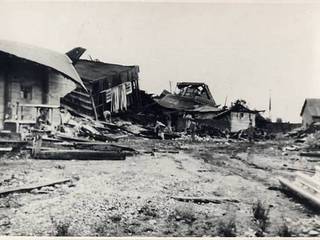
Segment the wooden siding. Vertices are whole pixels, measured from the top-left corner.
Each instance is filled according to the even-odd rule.
[[[251,113],[241,112],[231,112],[231,132],[236,132],[240,130],[246,129],[249,127],[250,119],[252,120],[252,126],[255,127],[255,114]]]
[[[52,71],[49,71],[49,86],[48,93],[49,95],[48,100],[48,104],[53,105],[60,105],[60,99],[72,91],[76,88],[76,84],[63,76],[62,75]],[[55,108],[53,117],[54,123],[60,123],[60,119],[59,110]]]
[[[307,104],[304,109],[302,116],[302,126],[303,128],[307,128],[313,121],[313,116],[311,114],[310,109],[308,105],[309,104]]]
[[[41,104],[60,105],[60,98],[75,89],[76,85],[71,80],[67,79],[62,75],[54,71],[50,71],[45,67],[28,62],[18,61],[10,62],[10,67],[7,73],[5,73],[3,67],[0,71],[0,126],[3,127],[4,113],[5,106],[9,103],[5,101],[4,94],[6,90],[9,96],[8,101],[13,105],[12,110],[12,118],[14,119],[16,115],[18,105],[25,104]],[[36,120],[36,110],[33,108],[25,107],[23,110],[23,120]],[[21,93],[21,86],[32,87],[32,99],[24,98]],[[58,110],[55,110],[54,119],[56,123],[60,123],[60,118]],[[4,76],[7,75],[7,81],[11,84],[6,89]]]

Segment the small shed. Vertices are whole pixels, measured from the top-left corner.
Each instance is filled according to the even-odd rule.
[[[305,100],[301,110],[300,115],[302,118],[302,126],[303,128],[307,128],[311,125],[310,124],[317,122],[320,122],[320,99],[314,98],[307,98]]]
[[[241,130],[244,130],[249,128],[250,124],[254,127],[256,126],[256,117],[258,113],[263,111],[251,110],[246,106],[244,101],[238,100],[228,109],[223,112],[220,113],[214,117],[214,121],[216,121],[218,125],[225,126],[223,127],[228,126],[227,128],[232,132],[237,132]],[[220,124],[223,123],[225,124]]]

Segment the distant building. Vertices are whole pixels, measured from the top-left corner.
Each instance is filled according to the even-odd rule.
[[[227,128],[232,132],[236,132],[242,130],[248,129],[251,123],[252,128],[256,126],[256,116],[258,116],[258,113],[263,111],[251,110],[245,106],[245,102],[238,100],[228,109],[218,114],[214,117],[214,122],[217,127],[222,128]]]
[[[97,61],[85,60],[80,59],[75,65],[75,67],[88,91],[87,93],[81,88],[79,87],[67,95],[62,100],[62,105],[70,111],[76,114],[93,117],[102,118],[105,111],[112,113],[110,114],[124,112],[131,108],[138,108],[141,103],[139,85],[139,66],[126,66],[101,62]]]
[[[72,60],[65,54],[52,51],[47,49],[36,47],[26,44],[0,40],[0,127],[2,128],[5,122],[18,125],[21,122],[35,123],[36,115],[34,106],[47,105],[55,105],[58,107],[60,104],[60,98],[77,87],[76,85],[85,88],[78,74],[72,64]]]
[[[300,115],[302,118],[302,127],[305,128],[309,127],[310,125],[311,124],[315,122],[320,122],[320,99],[312,98],[307,98],[309,99],[305,99]]]

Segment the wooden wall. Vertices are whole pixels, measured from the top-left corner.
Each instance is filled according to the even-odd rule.
[[[10,92],[11,96],[9,100],[14,105],[12,112],[15,116],[16,112],[17,103],[22,104],[39,104],[43,103],[43,97],[42,93],[43,81],[46,81],[45,70],[44,68],[38,65],[31,63],[27,61],[17,61],[10,64],[9,72],[7,76],[8,80],[11,86],[6,90]],[[32,87],[32,99],[24,99],[21,95],[21,85],[28,87]],[[35,110],[30,108],[24,108],[24,119],[32,120],[36,120]]]
[[[60,99],[75,89],[76,89],[76,84],[72,81],[66,78],[62,75],[54,71],[49,71],[49,75],[48,80],[49,78],[48,100],[48,104],[53,105],[60,105]],[[54,113],[54,122],[59,124],[60,122],[60,118],[59,111],[57,108]]]
[[[13,106],[12,109],[12,118],[14,119],[16,115],[17,103],[22,104],[41,104],[60,105],[60,98],[75,89],[76,85],[70,80],[66,78],[61,74],[55,71],[49,69],[41,65],[30,62],[17,59],[11,59],[4,62],[10,67],[6,68],[0,63],[0,127],[3,127],[3,123],[5,114],[5,107],[8,103],[9,100]],[[23,113],[23,119],[28,120],[36,120],[36,112],[34,108],[24,108]],[[32,98],[28,99],[24,98],[21,93],[21,86],[32,86]],[[60,121],[59,112],[56,109],[55,120],[59,123]],[[5,95],[7,95],[7,99],[5,99]]]
[[[307,128],[313,121],[313,119],[310,112],[310,109],[307,103],[306,105],[303,112],[302,117],[302,126],[303,128]]]
[[[231,132],[236,132],[243,129],[247,129],[249,127],[250,119],[252,120],[252,126],[255,127],[255,114],[251,113],[241,112],[231,112]]]

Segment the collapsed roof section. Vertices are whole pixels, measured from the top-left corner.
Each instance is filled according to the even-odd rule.
[[[27,60],[32,62],[37,63],[52,69],[60,73],[67,78],[79,85],[86,90],[86,88],[83,83],[72,63],[71,59],[65,54],[56,52],[48,49],[42,48],[27,44],[3,40],[0,40],[0,53],[2,53],[14,56],[18,58]]]
[[[237,112],[250,113],[257,114],[265,111],[263,110],[252,110],[248,108],[245,104],[246,104],[246,102],[242,100],[238,100],[234,103],[233,103],[229,109],[227,109],[224,111],[215,116],[216,120],[217,119],[226,115],[230,113],[231,112]]]
[[[137,66],[128,66],[113,64],[96,61],[85,60],[81,59],[76,63],[75,67],[80,76],[83,80],[91,81],[95,81],[104,79],[109,76],[122,74],[121,73],[129,71],[134,68],[139,72],[139,67]]]
[[[195,102],[195,100],[191,98],[187,98],[176,95],[170,94],[166,94],[163,98],[159,99],[154,99],[159,105],[165,108],[172,109],[179,111],[192,112],[212,112],[221,111],[216,107],[208,105],[204,105],[197,102]]]
[[[205,83],[197,82],[178,82],[177,85],[178,93],[172,94],[168,92],[163,92],[162,97],[154,100],[161,106],[168,109],[172,109],[177,111],[194,112],[217,112],[221,111],[216,104],[207,85]]]

